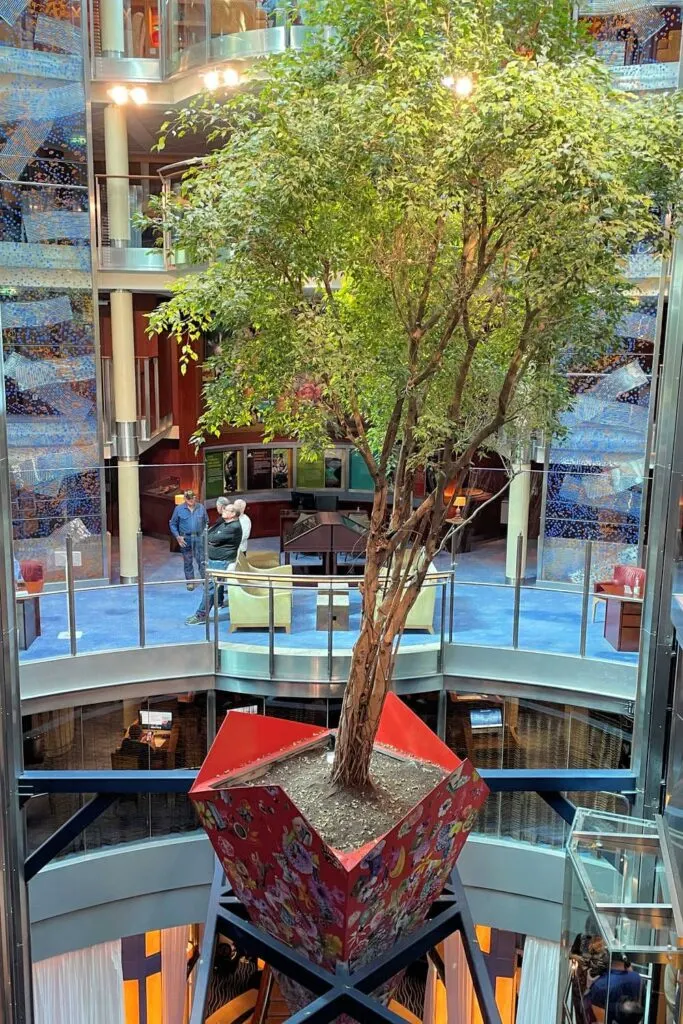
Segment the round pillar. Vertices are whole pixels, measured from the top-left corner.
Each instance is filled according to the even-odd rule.
[[[531,479],[531,466],[527,461],[513,466],[513,474],[508,493],[508,516],[506,550],[506,582],[515,583],[517,579],[517,562],[518,540],[521,534],[522,542],[521,577],[523,581],[526,577],[527,551],[527,541],[530,501]]]
[[[102,56],[120,58],[125,56],[125,40],[124,7],[123,0],[104,0],[99,7]]]
[[[130,195],[129,188],[129,160],[126,110],[124,105],[110,104],[104,110],[105,155],[107,208],[106,213],[106,232],[103,225],[103,244],[116,248],[129,247],[131,234]]]
[[[113,291],[111,296],[112,360],[115,416],[116,420],[118,468],[118,505],[120,574],[123,582],[133,582],[138,576],[137,540],[140,524],[138,442],[133,304],[132,293],[124,291]]]

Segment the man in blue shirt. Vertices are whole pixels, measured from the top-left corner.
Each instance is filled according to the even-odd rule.
[[[205,550],[204,533],[208,526],[208,517],[204,506],[198,502],[194,491],[190,489],[184,492],[184,503],[176,506],[169,524],[171,532],[177,540],[183,554],[184,570],[188,590],[194,590],[194,562],[198,564],[198,577],[203,579],[205,572]]]
[[[620,954],[613,954],[609,970],[594,981],[588,991],[586,997],[589,1003],[593,1020],[607,1024],[611,1024],[618,1019],[619,1007],[629,1001],[639,1004],[642,991],[642,977],[632,969],[628,959]]]

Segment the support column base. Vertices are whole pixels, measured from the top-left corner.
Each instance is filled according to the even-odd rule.
[[[522,577],[521,580],[522,585],[529,584],[537,582],[537,577],[535,574]],[[516,581],[515,577],[511,577],[506,575],[505,580],[506,584],[514,585]]]

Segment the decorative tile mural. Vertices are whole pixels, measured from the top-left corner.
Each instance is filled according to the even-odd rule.
[[[12,480],[12,510],[17,556],[41,560],[48,578],[63,578],[65,536],[76,537],[82,549],[80,575],[96,576],[102,574],[102,513],[99,463],[95,332],[91,269],[87,136],[80,0],[58,5],[52,0],[0,0],[0,267],[28,270],[20,286],[0,286],[0,331],[2,337]],[[79,271],[76,288],[72,271]]]
[[[611,578],[615,563],[636,564],[640,532],[642,494],[646,463],[652,354],[656,326],[657,298],[643,298],[621,322],[619,347],[598,368],[571,377],[576,401],[561,421],[565,432],[551,444],[542,557],[543,579],[583,583],[585,542],[593,541],[592,578]]]

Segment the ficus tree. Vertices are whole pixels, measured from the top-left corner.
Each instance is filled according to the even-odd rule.
[[[169,133],[203,132],[214,148],[203,162],[189,170],[173,198],[157,208],[156,217],[200,270],[177,281],[173,295],[150,316],[150,329],[176,335],[184,364],[196,358],[203,333],[218,332],[221,340],[211,357],[197,439],[260,419],[267,438],[287,434],[313,453],[339,438],[353,444],[367,465],[374,487],[363,582],[361,626],[352,656],[336,747],[333,779],[346,786],[368,786],[371,751],[404,624],[442,537],[454,498],[477,454],[487,449],[505,453],[535,430],[552,431],[570,400],[565,370],[608,346],[630,300],[623,267],[632,246],[645,242],[662,252],[668,243],[662,212],[676,208],[681,192],[683,121],[677,95],[643,99],[616,91],[563,3],[525,0],[318,0],[308,13],[311,37],[305,48],[262,61],[251,85],[236,95],[205,93],[163,129],[162,148]],[[422,500],[414,500],[416,473],[430,463],[435,484]]]

